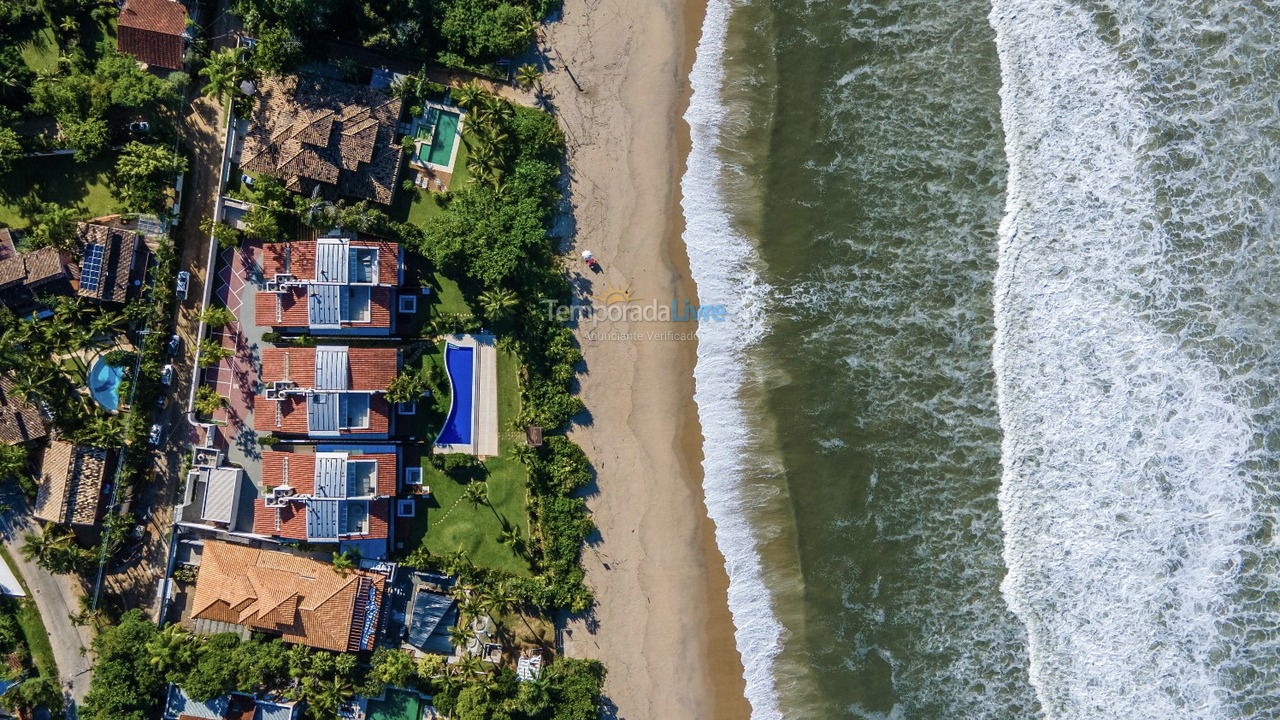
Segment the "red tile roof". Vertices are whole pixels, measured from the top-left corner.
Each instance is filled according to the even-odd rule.
[[[312,494],[314,490],[315,455],[311,453],[273,452],[264,453],[262,459],[262,483],[269,488],[287,484],[295,489],[298,494]],[[391,496],[396,495],[398,470],[395,453],[370,453],[349,456],[353,460],[375,460],[378,464],[376,490],[376,495]]]
[[[397,374],[398,352],[396,348],[369,348],[347,347],[349,371],[348,381],[350,390],[369,391],[385,390]],[[261,351],[262,367],[262,381],[266,383],[290,379],[300,388],[310,389],[315,386],[315,363],[316,351],[315,347],[301,348],[287,347],[283,348],[265,348]]]
[[[186,30],[187,12],[181,3],[171,0],[127,0],[118,17],[117,46],[119,50],[149,65],[175,70],[182,70],[185,41],[182,35]]]
[[[286,641],[341,652],[373,649],[376,632],[362,638],[367,611],[372,611],[375,628],[386,579],[383,575],[358,569],[339,574],[326,563],[284,552],[268,551],[217,541],[208,541],[204,544],[192,602],[191,619],[204,619],[237,624],[279,635]],[[367,602],[372,591],[373,605]]]
[[[267,507],[264,500],[260,498],[255,501],[254,526],[254,533],[265,536],[305,542],[308,538],[306,524],[307,508],[302,502],[290,502],[281,507]],[[388,498],[380,498],[369,501],[369,532],[361,535],[343,535],[342,539],[386,539],[389,535],[389,520],[392,500]]]
[[[282,401],[260,400],[256,403],[256,410],[254,414],[254,429],[261,432],[268,432],[304,435],[308,433],[308,422],[305,395],[292,395]],[[349,429],[340,431],[342,435],[385,434],[389,432],[389,422],[390,410],[388,402],[382,395],[375,394],[370,397],[369,408],[369,427],[361,429]]]
[[[305,287],[295,287],[289,289],[287,293],[257,292],[255,296],[255,325],[262,327],[278,327],[301,328],[308,327],[309,323],[307,300],[307,291]],[[374,286],[370,293],[370,322],[342,323],[343,328],[389,328],[391,317],[391,292],[390,288]]]
[[[289,242],[264,244],[262,252],[262,265],[264,277],[271,278],[278,274],[291,274],[300,280],[315,280],[316,268],[316,240],[301,240]],[[378,284],[396,286],[398,279],[398,257],[399,248],[397,243],[370,237],[360,237],[350,241],[350,247],[378,248],[379,270]]]

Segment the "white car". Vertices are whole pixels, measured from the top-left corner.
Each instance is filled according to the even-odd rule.
[[[187,297],[190,278],[190,273],[184,270],[177,273],[175,288],[177,294],[180,299],[185,300]]]
[[[160,379],[163,385],[167,386],[171,384],[174,374],[174,366],[171,364],[166,364],[162,369]]]
[[[150,429],[148,438],[149,442],[152,446],[158,446],[161,440],[162,430],[161,425],[157,423],[152,425]]]
[[[136,121],[128,123],[128,130],[133,133],[140,134],[144,134],[150,132],[150,124],[146,121]]]
[[[181,337],[177,334],[173,334],[170,339],[168,345],[168,350],[170,354],[176,354],[181,346]]]

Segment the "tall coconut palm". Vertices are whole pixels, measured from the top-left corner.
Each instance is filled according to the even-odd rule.
[[[29,469],[29,460],[27,448],[20,445],[6,445],[0,447],[0,480],[6,480],[19,477],[26,474]]]
[[[145,646],[148,656],[148,663],[162,673],[169,682],[176,682],[195,663],[198,640],[180,625],[171,623],[153,637]]]
[[[459,675],[470,678],[479,675],[483,675],[488,673],[492,667],[489,663],[485,663],[479,656],[473,655],[467,655],[460,658],[456,665]]]
[[[540,91],[542,87],[541,84],[541,73],[534,64],[524,64],[517,69],[516,76],[517,82],[526,89],[535,88]]]
[[[486,290],[478,297],[484,315],[491,320],[503,318],[509,315],[519,302],[519,297],[514,291],[505,288]]]
[[[332,552],[332,566],[334,571],[338,574],[344,577],[352,570],[356,567],[357,559],[351,552],[347,551],[340,552]]]
[[[453,625],[448,631],[450,642],[457,650],[459,655],[464,650],[474,637],[474,634],[469,629],[459,625]]]
[[[354,688],[351,682],[340,675],[335,674],[331,679],[324,681],[317,681],[311,684],[308,700],[313,707],[313,712],[319,717],[337,717],[339,709],[354,697]]]
[[[486,92],[473,80],[455,89],[452,95],[455,103],[460,107],[466,110],[470,110],[477,104],[478,100],[486,95]]]
[[[488,505],[489,501],[486,485],[482,482],[471,482],[463,489],[462,499],[470,503],[477,508],[483,505]]]
[[[65,527],[54,525],[47,525],[39,535],[30,532],[24,536],[24,544],[19,549],[26,560],[35,562],[41,567],[55,574],[63,574],[72,572],[83,566],[86,556],[84,550],[77,545],[75,539]]]
[[[227,48],[209,56],[199,73],[207,81],[202,93],[222,100],[236,91],[244,73],[244,68],[241,62],[240,49]]]

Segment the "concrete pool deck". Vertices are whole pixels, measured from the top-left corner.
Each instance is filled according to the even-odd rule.
[[[499,455],[497,369],[497,356],[495,340],[492,335],[450,335],[445,338],[447,342],[457,346],[475,348],[474,359],[472,418],[472,440],[471,444],[433,445],[433,452],[437,454],[464,453],[486,458]]]

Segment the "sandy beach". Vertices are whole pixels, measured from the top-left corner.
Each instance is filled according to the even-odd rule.
[[[726,598],[727,578],[704,507],[701,485],[701,434],[692,400],[695,348],[693,323],[604,321],[581,323],[579,333],[587,367],[580,388],[592,420],[572,431],[598,472],[598,492],[588,499],[600,534],[583,559],[598,605],[589,621],[572,623],[563,635],[569,655],[602,659],[609,669],[605,691],[617,719],[749,717]],[[580,277],[580,302],[626,292],[634,305],[697,302],[683,243],[679,188],[689,138],[682,117],[688,98],[688,75],[702,20],[701,4],[672,1],[638,3],[627,0],[566,0],[561,18],[546,28],[543,44],[552,70],[543,78],[568,137],[575,253],[588,248],[603,262],[604,273]]]

